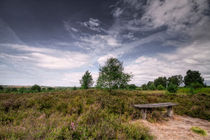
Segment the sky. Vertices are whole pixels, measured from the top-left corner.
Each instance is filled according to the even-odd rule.
[[[99,67],[104,65],[105,61],[110,57],[114,57],[123,62],[124,71],[133,74],[133,79],[129,82],[139,86],[160,76],[170,76],[180,74],[185,76],[187,69],[200,71],[207,84],[210,85],[210,0],[73,0],[0,0],[0,85],[31,85],[36,84],[48,86],[80,86],[79,81],[86,70],[90,71],[96,84],[99,71]]]

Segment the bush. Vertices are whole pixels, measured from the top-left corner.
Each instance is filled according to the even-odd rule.
[[[164,90],[165,89],[162,85],[158,85],[157,88],[159,90]]]
[[[147,90],[147,86],[148,85],[144,84],[141,86],[143,90]]]
[[[198,89],[203,87],[203,85],[197,82],[195,83],[193,83],[189,86],[194,89]]]
[[[155,90],[156,88],[154,84],[154,83],[150,85],[149,85],[148,89],[151,90]]]
[[[53,91],[55,89],[51,87],[49,87],[48,86],[47,91]]]
[[[41,91],[41,87],[38,85],[33,85],[31,88],[32,91],[35,92],[40,92]]]
[[[138,87],[134,84],[131,84],[126,87],[130,90],[134,90]]]
[[[18,90],[20,94],[21,93],[26,93],[27,91],[28,90],[24,87],[22,87]]]
[[[0,91],[3,91],[4,89],[4,87],[0,85]]]
[[[6,93],[17,92],[17,88],[12,88],[8,87],[4,89],[6,90],[5,91]]]
[[[173,84],[169,84],[168,88],[166,89],[171,93],[176,93],[178,89],[178,87],[177,86]]]

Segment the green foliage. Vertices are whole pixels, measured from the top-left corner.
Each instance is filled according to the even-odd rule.
[[[18,92],[21,93],[27,93],[28,91],[29,90],[24,87],[20,87],[22,88],[19,88]]]
[[[159,90],[164,90],[165,89],[162,85],[158,85],[157,88]]]
[[[93,85],[93,81],[92,76],[89,71],[86,71],[81,80],[80,81],[81,86],[83,89],[87,89],[91,87]]]
[[[204,87],[203,86],[203,85],[197,82],[196,83],[192,83],[190,86],[190,88],[197,89]]]
[[[17,88],[13,87],[12,89],[11,87],[11,92],[17,92]]]
[[[124,69],[123,66],[122,62],[115,58],[109,58],[104,66],[100,67],[99,72],[99,77],[97,81],[97,87],[106,88],[108,88],[110,90],[114,89],[125,88],[130,80],[131,79],[131,75],[123,72]]]
[[[158,78],[154,80],[154,84],[156,88],[158,85],[162,85],[165,89],[166,88],[167,82],[167,78],[165,77],[158,77]]]
[[[36,92],[40,92],[41,91],[41,87],[40,86],[35,84],[35,86],[34,84],[31,88],[31,91]]]
[[[0,85],[0,92],[4,90],[4,87]]]
[[[143,90],[147,90],[148,89],[146,84],[144,84],[141,86]]]
[[[47,90],[47,91],[51,91],[56,90],[52,87],[48,87]]]
[[[185,77],[184,76],[184,80],[185,86],[189,86],[193,83],[198,83],[202,85],[203,87],[204,85],[204,80],[202,76],[201,78],[201,75],[199,71],[196,71],[188,70]]]
[[[147,89],[151,90],[155,90],[156,88],[154,82],[149,81],[147,84]]]
[[[75,86],[71,89],[76,90],[77,90],[77,87]]]
[[[178,89],[177,85],[172,84],[169,84],[168,88],[167,86],[167,90],[171,93],[176,93]]]
[[[183,79],[182,75],[175,75],[173,76],[172,76],[168,78],[168,82],[169,84],[173,84],[177,86],[179,86],[183,83]]]
[[[196,89],[200,89],[204,86],[197,82],[196,83],[192,83],[189,87],[190,88],[190,92],[191,94],[195,94],[196,92],[195,93]]]
[[[6,87],[6,89],[5,87],[3,91],[6,93],[16,93],[17,92],[17,88],[13,87]]]
[[[129,84],[131,85],[127,85],[127,89],[132,90],[138,89],[136,88],[138,87],[134,84]]]
[[[194,127],[191,128],[192,131],[200,135],[205,136],[207,135],[207,132],[203,129],[199,127],[194,126]]]

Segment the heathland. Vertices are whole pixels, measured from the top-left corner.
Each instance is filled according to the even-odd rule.
[[[0,93],[0,139],[140,139],[144,140],[154,139],[148,128],[147,128],[142,125],[136,125],[131,122],[141,117],[141,112],[133,107],[134,104],[154,103],[163,102],[173,102],[178,103],[178,106],[174,107],[175,114],[180,115],[185,115],[210,121],[210,88],[203,88],[195,90],[192,94],[188,88],[181,88],[175,93],[170,93],[164,90],[153,90],[155,91],[147,90],[147,91],[139,89],[133,90],[114,90],[110,93],[108,90],[96,89],[74,89],[60,89],[56,90],[54,89],[49,91],[32,93],[21,93],[17,92],[5,93]],[[156,109],[148,114],[148,121],[153,122],[157,122],[165,119],[164,115],[165,109]]]

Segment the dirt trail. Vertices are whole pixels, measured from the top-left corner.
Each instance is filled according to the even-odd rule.
[[[132,123],[137,124],[142,124],[150,129],[151,133],[155,136],[155,140],[210,140],[210,122],[201,119],[188,117],[186,116],[179,116],[175,115],[174,117],[169,119],[169,121],[165,121],[158,123],[151,123],[145,120],[137,120],[132,122]],[[207,136],[200,136],[200,135],[195,133],[190,130],[192,126],[197,126],[207,131]]]

